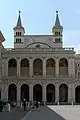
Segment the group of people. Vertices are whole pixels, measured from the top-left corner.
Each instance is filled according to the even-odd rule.
[[[24,111],[32,109],[36,109],[39,108],[41,103],[37,101],[31,102],[33,101],[27,102],[26,99],[22,100],[24,101],[20,101],[14,102],[16,101],[10,102],[9,102],[5,105],[3,107],[3,111],[8,110],[6,111],[11,111],[11,107],[16,107],[18,111],[22,108],[24,109]]]
[[[35,109],[40,107],[40,102],[36,101],[32,102],[33,101],[27,102],[26,99],[24,99],[23,102],[18,101],[17,104],[18,111],[20,108],[24,108],[24,112],[27,108],[31,109]]]

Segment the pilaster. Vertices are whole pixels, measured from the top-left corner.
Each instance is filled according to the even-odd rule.
[[[17,60],[17,76],[20,76],[20,60]]]
[[[20,92],[21,88],[20,90],[20,84],[18,84],[17,87],[17,101],[21,100],[20,99],[20,95],[21,91]]]
[[[34,85],[30,84],[29,89],[29,101],[32,101],[33,103],[33,86]]]
[[[72,88],[72,101],[75,102],[75,85],[73,83]]]
[[[56,58],[56,62],[55,69],[56,69],[55,72],[57,78],[59,75],[59,58]]]
[[[29,63],[30,61],[29,66],[30,64],[29,69],[29,74],[31,78],[33,75],[33,60],[31,58],[30,60]]]
[[[55,87],[55,102],[58,102],[59,100],[59,84],[56,84]]]
[[[74,63],[74,59],[73,58],[69,58],[68,63],[68,73],[69,77],[75,77],[75,72]]]
[[[46,60],[44,58],[43,63],[43,76],[46,76]]]
[[[72,101],[72,85],[70,83],[68,86],[68,102],[71,103]]]
[[[46,102],[46,85],[43,85],[42,94],[42,101]]]

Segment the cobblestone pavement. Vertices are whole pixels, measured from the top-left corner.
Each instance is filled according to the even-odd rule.
[[[27,113],[27,111],[22,110],[24,109],[17,110],[17,108],[11,108],[11,111],[9,113],[8,111],[0,112],[0,120],[21,120]]]
[[[66,120],[63,118],[55,112],[46,106],[42,106],[44,107],[40,107],[40,109],[36,110],[34,110],[25,115],[23,119],[22,117],[22,120]]]

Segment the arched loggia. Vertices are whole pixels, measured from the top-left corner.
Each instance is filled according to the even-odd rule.
[[[8,99],[10,102],[17,101],[17,88],[15,84],[10,84],[8,88]]]
[[[65,84],[61,84],[59,88],[59,101],[62,102],[68,102],[68,86]]]
[[[34,84],[33,91],[33,100],[36,101],[40,101],[41,103],[42,99],[42,86],[40,84],[36,84],[35,86]]]
[[[27,84],[23,84],[21,87],[21,100],[22,102],[25,98],[26,99],[28,103],[29,101],[29,86]]]
[[[80,103],[80,86],[77,86],[75,89],[75,102]]]
[[[52,84],[48,84],[46,88],[46,90],[47,102],[55,102],[55,86]]]

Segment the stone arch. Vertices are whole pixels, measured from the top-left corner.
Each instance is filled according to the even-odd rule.
[[[55,102],[55,86],[52,84],[48,84],[46,88],[46,92],[47,102]]]
[[[75,102],[80,103],[80,85],[76,87],[75,90]]]
[[[55,60],[53,58],[49,58],[48,60],[47,58],[46,65],[46,75],[53,75],[54,77],[55,73]]]
[[[21,87],[21,100],[22,102],[25,98],[26,99],[28,103],[29,101],[29,86],[27,84],[23,84]]]
[[[14,84],[10,84],[8,88],[8,99],[10,102],[17,101],[17,86]]]
[[[25,58],[23,59],[22,59],[20,64],[21,76],[29,76],[29,60]]]
[[[17,74],[17,63],[16,59],[10,59],[8,62],[8,76],[16,76]]]
[[[59,61],[59,74],[62,75],[68,75],[68,60],[65,58],[61,58]]]
[[[35,84],[33,88],[33,100],[36,101],[40,101],[41,103],[42,99],[42,86],[39,84]]]
[[[33,74],[36,75],[42,75],[43,73],[43,63],[41,59],[40,58],[36,58],[33,62]]]
[[[67,84],[61,84],[59,87],[59,101],[62,102],[68,102],[68,88]]]

